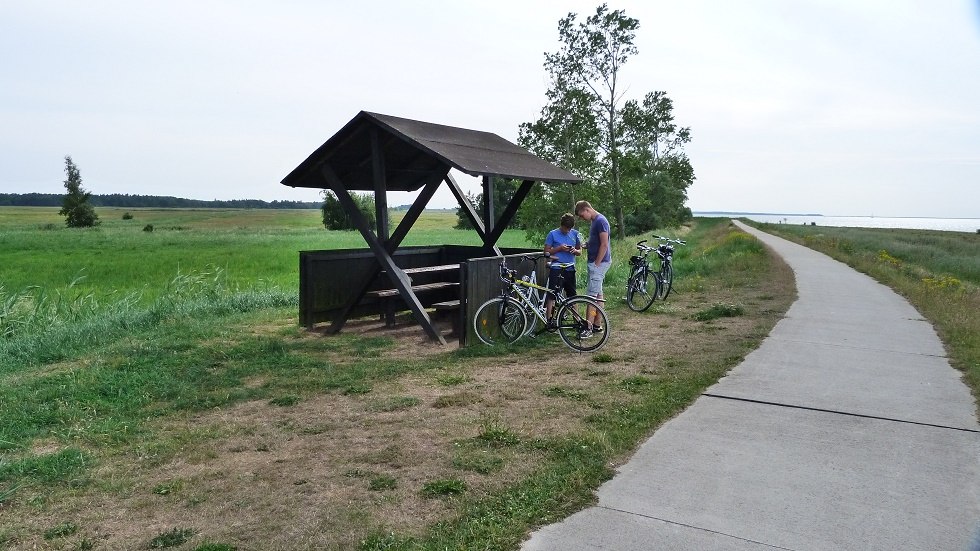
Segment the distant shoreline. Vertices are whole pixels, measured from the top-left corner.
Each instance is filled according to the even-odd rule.
[[[704,215],[711,215],[715,216],[719,215],[728,216],[746,216],[750,215],[757,216],[797,216],[820,217],[824,216],[823,214],[807,213],[781,213],[759,212],[744,212],[722,211],[695,211],[691,213],[695,216]]]

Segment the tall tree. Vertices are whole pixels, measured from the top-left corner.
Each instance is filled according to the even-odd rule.
[[[691,140],[691,129],[679,127],[674,122],[672,102],[664,91],[647,93],[642,102],[627,101],[622,110],[622,137],[624,164],[624,178],[630,185],[626,193],[634,199],[626,208],[626,231],[631,234],[669,225],[677,225],[692,216],[685,204],[687,199],[687,188],[694,183],[694,170],[682,147]]]
[[[611,10],[603,3],[584,23],[576,22],[577,14],[571,13],[559,22],[559,38],[562,44],[558,53],[546,54],[545,68],[553,77],[553,82],[560,84],[560,88],[574,90],[574,94],[588,100],[597,126],[590,131],[597,132],[607,181],[611,189],[613,210],[620,237],[624,236],[625,229],[620,167],[621,153],[618,109],[622,96],[619,86],[620,68],[638,51],[633,42],[640,22],[627,16],[623,10]]]
[[[618,238],[636,229],[636,224],[626,224],[626,214],[635,217],[637,210],[650,204],[653,189],[665,181],[657,165],[670,157],[687,162],[682,146],[690,140],[690,129],[677,129],[673,121],[672,104],[664,92],[650,93],[642,102],[624,101],[619,69],[638,51],[633,42],[640,21],[629,17],[621,10],[611,10],[604,4],[583,22],[577,22],[577,14],[571,13],[559,22],[560,49],[555,53],[546,53],[544,66],[551,80],[546,103],[537,122],[521,124],[519,142],[533,152],[582,176],[587,181],[579,191],[545,188],[533,191],[520,215],[526,226],[536,227],[531,214],[546,212],[555,221],[559,213],[572,207],[574,195],[588,199],[602,212],[611,212]],[[686,195],[669,194],[673,202],[680,198],[682,208]]]
[[[67,192],[62,202],[63,206],[59,214],[66,217],[66,226],[71,227],[90,227],[98,224],[98,217],[89,201],[91,193],[84,190],[81,186],[82,182],[79,169],[73,162],[70,156],[65,156],[65,171],[68,178],[63,182]]]

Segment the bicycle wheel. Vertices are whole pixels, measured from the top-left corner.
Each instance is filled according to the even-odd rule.
[[[598,349],[605,344],[610,330],[605,312],[595,300],[588,297],[574,297],[563,304],[558,312],[557,324],[560,337],[570,348],[582,352],[590,352]],[[589,307],[596,309],[599,313],[599,326],[602,328],[601,332],[595,332],[590,336],[583,337],[582,332],[589,327],[585,317]]]
[[[665,300],[670,293],[672,286],[673,273],[672,272],[672,267],[670,263],[664,263],[661,267],[659,274],[659,287],[657,291],[658,296],[661,300]]]
[[[527,319],[523,308],[520,303],[511,298],[497,297],[486,302],[478,309],[474,318],[474,329],[477,336],[483,343],[489,345],[513,343],[525,333]]]
[[[651,275],[649,271],[644,270],[637,273],[629,280],[627,288],[627,303],[630,308],[637,312],[642,312],[648,309],[657,297],[659,290],[658,279],[655,274]]]

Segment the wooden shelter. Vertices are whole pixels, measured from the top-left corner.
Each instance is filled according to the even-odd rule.
[[[286,186],[325,189],[333,192],[365,240],[376,262],[359,279],[358,289],[348,294],[345,306],[334,317],[330,331],[337,332],[372,292],[379,297],[386,291],[401,298],[430,338],[446,343],[434,328],[416,292],[423,290],[413,284],[406,270],[443,267],[437,266],[400,267],[395,258],[401,243],[440,185],[447,184],[482,240],[482,256],[501,256],[497,242],[535,182],[581,182],[580,178],[534,155],[528,151],[494,134],[362,111],[282,180]],[[484,197],[493,197],[493,177],[522,180],[510,202],[498,216],[490,200],[481,214],[477,212],[449,171],[454,168],[469,175],[482,177]],[[420,191],[418,196],[394,231],[389,231],[387,191]],[[355,204],[350,191],[369,191],[375,193],[376,227],[371,226]],[[381,274],[386,275],[394,289],[374,292],[370,288]],[[307,275],[301,267],[301,294]]]

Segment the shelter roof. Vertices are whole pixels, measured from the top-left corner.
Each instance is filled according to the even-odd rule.
[[[348,190],[374,191],[371,136],[373,128],[378,130],[379,145],[383,154],[387,191],[413,191],[418,189],[435,173],[446,173],[451,167],[473,176],[490,176],[542,182],[582,182],[581,178],[534,155],[527,150],[492,133],[466,129],[362,111],[282,180],[282,184],[293,187],[325,188],[317,167],[328,162]]]

